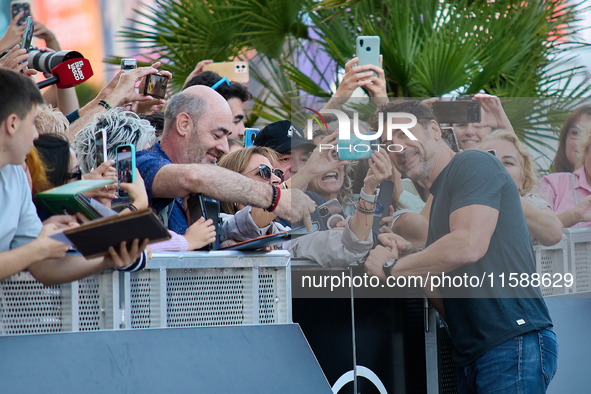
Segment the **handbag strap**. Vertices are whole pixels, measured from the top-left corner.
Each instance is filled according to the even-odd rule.
[[[575,187],[575,181],[576,181],[574,172],[573,174],[572,172],[572,187],[573,191],[574,199],[575,206],[578,205],[578,194]],[[581,224],[581,222],[577,222],[577,227],[582,227]]]

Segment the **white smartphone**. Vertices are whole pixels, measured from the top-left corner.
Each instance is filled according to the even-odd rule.
[[[380,36],[358,36],[356,42],[356,55],[359,60],[356,66],[360,66],[370,64],[380,67],[379,59],[380,53]],[[374,72],[374,77],[378,74]]]

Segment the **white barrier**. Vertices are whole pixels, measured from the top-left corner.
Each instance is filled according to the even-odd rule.
[[[26,271],[0,281],[0,335],[4,335],[151,327],[186,327],[224,325],[291,323],[291,277],[289,253],[284,251],[256,253],[226,252],[199,252],[155,254],[145,270],[137,273],[123,273],[115,271],[105,271],[82,280],[58,286],[46,287],[39,283]]]

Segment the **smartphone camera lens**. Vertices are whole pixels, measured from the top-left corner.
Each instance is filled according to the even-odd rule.
[[[319,211],[320,215],[323,216],[328,216],[330,212],[328,208],[329,207],[321,207]]]
[[[244,69],[247,67],[244,65],[241,66],[243,70]]]
[[[363,47],[363,42],[365,41],[361,40],[360,41],[360,46]]]

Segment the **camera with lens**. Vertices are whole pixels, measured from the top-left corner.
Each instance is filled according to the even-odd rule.
[[[29,52],[28,65],[29,69],[34,69],[40,72],[51,74],[52,69],[64,62],[71,59],[84,58],[80,52],[64,50],[57,52],[43,52],[36,48],[31,48]]]

